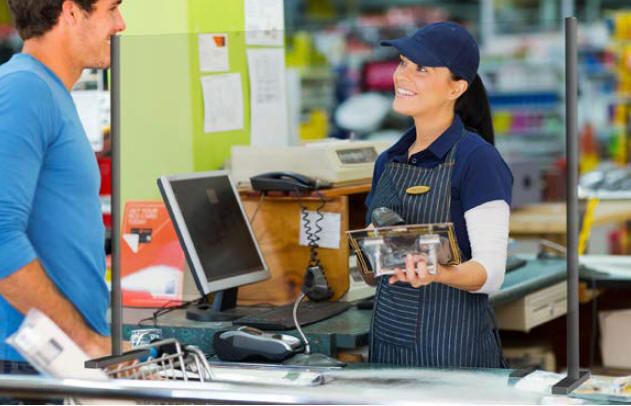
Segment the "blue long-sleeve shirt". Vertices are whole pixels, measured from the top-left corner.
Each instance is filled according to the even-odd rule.
[[[41,62],[26,54],[16,54],[11,60],[0,67],[0,278],[6,278],[34,260],[39,259],[49,277],[59,289],[75,306],[94,330],[103,335],[109,335],[106,313],[109,303],[109,295],[105,280],[104,228],[99,197],[100,177],[96,159],[84,132],[71,96],[61,80]],[[14,332],[23,320],[23,316],[0,296],[0,360],[22,360],[21,356],[5,343],[5,339]]]

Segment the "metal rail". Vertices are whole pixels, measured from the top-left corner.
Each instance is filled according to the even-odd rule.
[[[121,216],[121,180],[120,121],[120,93],[121,89],[120,76],[120,36],[112,35],[110,45],[111,81],[110,93],[111,101],[111,128],[110,132],[112,153],[111,190],[111,306],[111,322],[112,354],[119,356],[122,352],[122,302],[120,270]]]
[[[566,148],[567,170],[567,308],[567,354],[568,372],[565,378],[552,387],[553,394],[569,394],[589,377],[589,371],[579,371],[580,354],[579,349],[579,312],[578,289],[579,280],[578,259],[579,228],[578,197],[578,116],[577,108],[578,88],[577,61],[577,21],[575,17],[566,17],[565,22],[565,32],[566,108]]]
[[[303,387],[287,388],[275,386],[213,382],[156,381],[111,379],[102,381],[4,375],[0,381],[0,395],[21,398],[56,399],[69,397],[164,402],[184,402],[188,403],[199,402],[207,403],[250,404],[358,404],[357,394],[332,393]],[[366,399],[362,399],[362,403],[376,403]]]

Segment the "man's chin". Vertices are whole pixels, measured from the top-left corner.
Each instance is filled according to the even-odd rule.
[[[109,60],[107,61],[103,61],[92,63],[88,66],[85,68],[90,69],[109,69],[110,67],[110,62]]]

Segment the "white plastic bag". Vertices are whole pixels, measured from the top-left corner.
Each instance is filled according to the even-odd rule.
[[[44,375],[59,378],[108,379],[107,375],[100,369],[85,369],[84,364],[89,358],[55,323],[42,312],[36,309],[31,309],[27,314],[22,324],[14,334],[7,338],[6,342],[16,349],[37,371]]]

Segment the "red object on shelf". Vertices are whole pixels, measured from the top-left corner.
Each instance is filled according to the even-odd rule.
[[[362,68],[361,79],[361,86],[364,91],[393,91],[394,89],[393,75],[400,61],[398,60],[374,61],[365,63]]]
[[[103,196],[104,195],[111,195],[111,157],[102,158],[98,157],[97,160],[101,176],[101,186],[99,194]]]
[[[621,235],[620,230],[613,230],[608,234],[609,250],[609,255],[622,255],[623,251],[621,241]]]
[[[99,194],[101,198],[111,198],[111,157],[97,157],[97,161],[101,177],[101,184]],[[103,220],[104,224],[107,228],[111,228],[111,212],[103,212]]]

